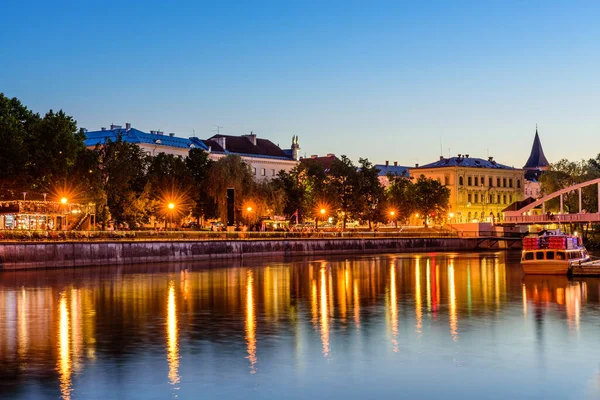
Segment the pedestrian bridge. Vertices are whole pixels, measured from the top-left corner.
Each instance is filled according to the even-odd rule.
[[[577,184],[560,190],[543,197],[527,205],[516,211],[508,211],[504,212],[504,224],[541,224],[564,223],[573,223],[600,222],[600,212],[592,213],[585,212],[582,208],[582,188],[594,185],[598,185],[598,210],[600,210],[600,178]],[[578,213],[564,213],[563,200],[563,195],[574,191],[578,191]],[[560,210],[558,214],[553,214],[546,211],[546,202],[558,197],[560,200]],[[534,209],[541,205],[542,207],[541,214],[534,214]]]

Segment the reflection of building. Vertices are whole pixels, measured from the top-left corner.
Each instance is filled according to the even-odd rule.
[[[502,218],[501,212],[509,204],[523,199],[523,191],[524,171],[498,163],[491,156],[486,160],[478,158],[472,158],[467,154],[460,154],[456,157],[445,158],[440,156],[440,160],[420,167],[411,168],[411,175],[417,179],[420,175],[436,180],[450,189],[449,214],[449,220],[454,223],[467,222],[493,222]]]
[[[549,164],[544,154],[540,139],[539,138],[537,127],[530,155],[523,169],[525,170],[525,177],[524,192],[525,198],[531,197],[536,199],[541,197],[541,185],[539,181],[539,178],[543,172],[549,168]]]
[[[212,160],[217,160],[228,155],[238,155],[249,165],[257,179],[272,179],[279,171],[283,170],[288,172],[297,165],[300,149],[297,136],[293,136],[290,149],[283,149],[269,140],[258,138],[256,134],[252,133],[245,135],[237,136],[217,134],[206,140],[194,137],[184,138],[176,136],[173,132],[166,135],[161,131],[151,131],[147,133],[131,127],[131,124],[127,123],[125,128],[119,125],[111,125],[109,129],[103,128],[99,131],[86,131],[86,137],[85,144],[89,149],[108,140],[115,141],[120,135],[125,142],[136,144],[147,154],[152,156],[161,153],[170,154],[186,158],[190,150],[196,148],[206,151]]]

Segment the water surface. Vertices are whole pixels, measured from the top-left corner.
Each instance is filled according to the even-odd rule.
[[[141,398],[300,399],[428,398],[495,399],[518,398],[600,398],[600,279],[522,276],[517,254],[502,253],[438,253],[312,258],[295,258],[288,261],[251,260],[169,265],[149,265],[0,273],[0,398],[130,399]]]

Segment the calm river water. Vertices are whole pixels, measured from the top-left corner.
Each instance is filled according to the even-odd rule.
[[[459,398],[463,399],[552,398],[600,398],[600,279],[568,279],[564,277],[523,277],[517,254],[501,253],[444,253],[297,258],[287,261],[252,260],[182,265],[156,265],[2,273],[0,279],[0,399],[55,398],[134,399],[138,398],[305,399]]]

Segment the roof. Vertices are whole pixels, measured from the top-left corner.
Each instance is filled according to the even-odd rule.
[[[535,182],[539,181],[539,178],[544,171],[537,169],[531,169],[525,171],[525,176],[524,174],[525,179],[531,182]]]
[[[439,161],[414,168],[415,169],[435,168],[450,167],[467,167],[476,168],[499,169],[515,170],[516,168],[504,165],[496,162],[491,157],[487,160],[479,158],[474,158],[462,156],[458,157],[454,157],[446,158],[441,157]]]
[[[539,138],[537,127],[532,147],[531,153],[523,169],[546,169],[549,167],[549,163],[546,158],[544,154],[540,139]]]
[[[320,157],[316,157],[304,158],[300,159],[300,162],[305,164],[310,163],[315,163],[321,165],[325,171],[325,172],[329,172],[333,164],[334,160],[338,159],[335,155],[331,154],[326,156]]]
[[[409,167],[404,166],[400,166],[380,164],[376,164],[375,166],[379,171],[379,176],[386,176],[389,174],[401,176],[409,176]]]
[[[233,153],[251,156],[262,156],[273,157],[290,158],[281,148],[269,140],[254,137],[256,143],[255,145],[249,135],[236,136],[219,134],[211,137],[209,140],[216,143],[218,138],[225,138],[225,147],[224,151],[227,153]],[[223,151],[222,147],[218,146],[222,151]],[[214,147],[212,151],[216,151]]]
[[[514,202],[504,209],[503,208],[502,212],[513,211],[517,211],[526,206],[536,201],[537,200],[531,197],[529,197],[521,201],[518,201]]]
[[[200,139],[194,138],[183,138],[175,136],[153,133],[147,133],[134,128],[126,129],[118,128],[108,130],[92,131],[86,132],[86,138],[84,142],[87,147],[92,147],[105,142],[108,140],[116,141],[120,134],[125,142],[137,144],[150,144],[189,149],[194,148],[208,149]]]

